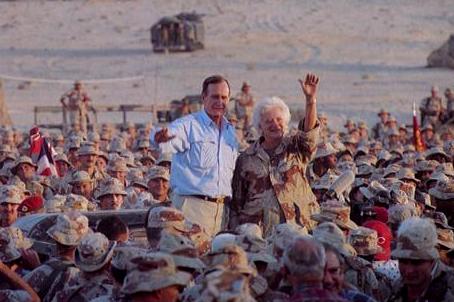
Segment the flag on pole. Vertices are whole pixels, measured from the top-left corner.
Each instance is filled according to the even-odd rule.
[[[50,144],[45,137],[42,137],[40,131],[38,127],[33,127],[30,131],[30,156],[32,160],[37,166],[37,175],[49,176],[53,175],[58,176],[53,157],[56,153]]]
[[[416,104],[417,103],[413,102],[413,141],[415,148],[416,151],[421,152],[425,151],[426,147],[423,138],[421,137],[421,133],[420,128],[418,124],[418,122],[416,110]]]

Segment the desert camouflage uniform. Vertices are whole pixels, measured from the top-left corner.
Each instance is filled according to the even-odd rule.
[[[379,283],[374,273],[373,268],[371,263],[359,257],[345,257],[346,266],[345,275],[345,279],[348,283],[353,285],[360,291],[372,297],[378,297],[380,293],[378,291]]]
[[[434,276],[430,284],[423,297],[419,298],[416,302],[443,302],[454,301],[454,271],[439,261],[433,275]],[[394,287],[392,296],[387,300],[390,302],[401,302],[408,301],[406,295],[406,290],[403,284],[400,279],[395,285]]]
[[[32,288],[36,291],[43,301],[51,301],[57,292],[63,288],[67,281],[76,277],[79,272],[79,269],[75,267],[74,263],[66,260],[62,260],[58,258],[54,258],[46,262],[25,276],[24,280],[29,283]]]
[[[376,124],[372,129],[373,137],[376,139],[383,140],[386,135],[386,133],[388,129],[386,125],[380,121],[381,122],[376,123]]]
[[[443,112],[444,108],[443,110],[442,100],[440,97],[432,98],[434,97],[430,97],[423,99],[423,100],[420,108],[423,119],[422,121],[422,125],[430,124],[436,129],[440,124]]]
[[[298,222],[306,226],[310,229],[314,226],[314,222],[310,220],[310,215],[318,210],[319,206],[304,174],[308,164],[315,152],[318,139],[319,125],[307,132],[299,131],[294,135],[284,137],[283,141],[275,150],[271,158],[261,145],[262,139],[258,140],[239,156],[236,166],[232,183],[233,195],[231,206],[231,227],[235,227],[240,224],[248,222],[260,224],[266,236],[270,234],[274,225],[285,222],[290,223]]]
[[[252,117],[253,105],[242,105],[242,103],[246,104],[250,102],[250,103],[254,104],[254,96],[249,93],[247,94],[243,92],[240,92],[236,97],[235,108],[235,112],[239,121],[241,125],[243,125],[242,129],[247,129],[252,120]]]
[[[57,293],[52,301],[58,302],[65,301],[88,301],[92,300],[101,296],[112,296],[114,289],[114,283],[112,279],[106,274],[102,274],[95,276],[90,276],[90,279],[84,278],[83,274],[76,277],[74,281],[78,285],[70,285],[66,287],[61,291]]]
[[[63,100],[67,99],[68,101],[66,110],[69,112],[69,121],[71,125],[78,124],[81,126],[81,130],[85,135],[87,132],[88,104],[90,99],[84,90],[79,91],[75,89],[73,89],[68,92],[62,96]]]

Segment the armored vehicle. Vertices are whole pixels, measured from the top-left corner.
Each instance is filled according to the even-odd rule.
[[[163,52],[167,51],[171,52],[182,51],[192,51],[204,48],[204,25],[202,19],[202,15],[195,13],[181,13],[177,15],[169,17],[164,17],[151,27],[151,44],[152,42],[154,52]]]

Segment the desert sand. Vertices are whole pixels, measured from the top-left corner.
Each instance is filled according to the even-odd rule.
[[[248,81],[258,99],[274,95],[282,97],[294,108],[303,105],[297,78],[308,72],[316,72],[322,78],[318,102],[320,110],[326,112],[332,125],[340,129],[346,118],[361,119],[372,125],[377,118],[376,113],[382,107],[392,111],[401,122],[410,123],[412,101],[419,101],[429,93],[432,83],[443,89],[454,86],[454,70],[425,68],[427,55],[443,43],[454,30],[454,0],[324,0],[314,1],[292,0],[240,0],[222,1],[209,0],[51,1],[0,1],[0,75],[46,80],[25,82],[4,79],[7,104],[15,126],[22,127],[32,124],[34,105],[58,105],[59,97],[72,86],[62,80],[91,80],[143,76],[144,80],[86,84],[89,94],[97,104],[140,104],[163,103],[199,92],[203,78],[214,73],[223,74],[230,79],[234,92],[239,91],[242,81]],[[206,49],[195,53],[155,54],[151,51],[149,27],[163,16],[176,14],[182,11],[196,11],[205,15],[206,37]],[[146,122],[149,115],[133,116],[135,122]],[[48,83],[47,80],[60,80],[64,83]],[[103,117],[108,120],[121,115]]]

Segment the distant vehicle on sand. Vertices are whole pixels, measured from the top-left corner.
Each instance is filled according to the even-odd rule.
[[[164,17],[151,27],[151,44],[152,42],[154,52],[163,52],[167,51],[171,52],[184,51],[193,51],[204,48],[204,25],[202,19],[202,15],[194,12],[192,13],[181,13],[175,16],[168,17]]]

